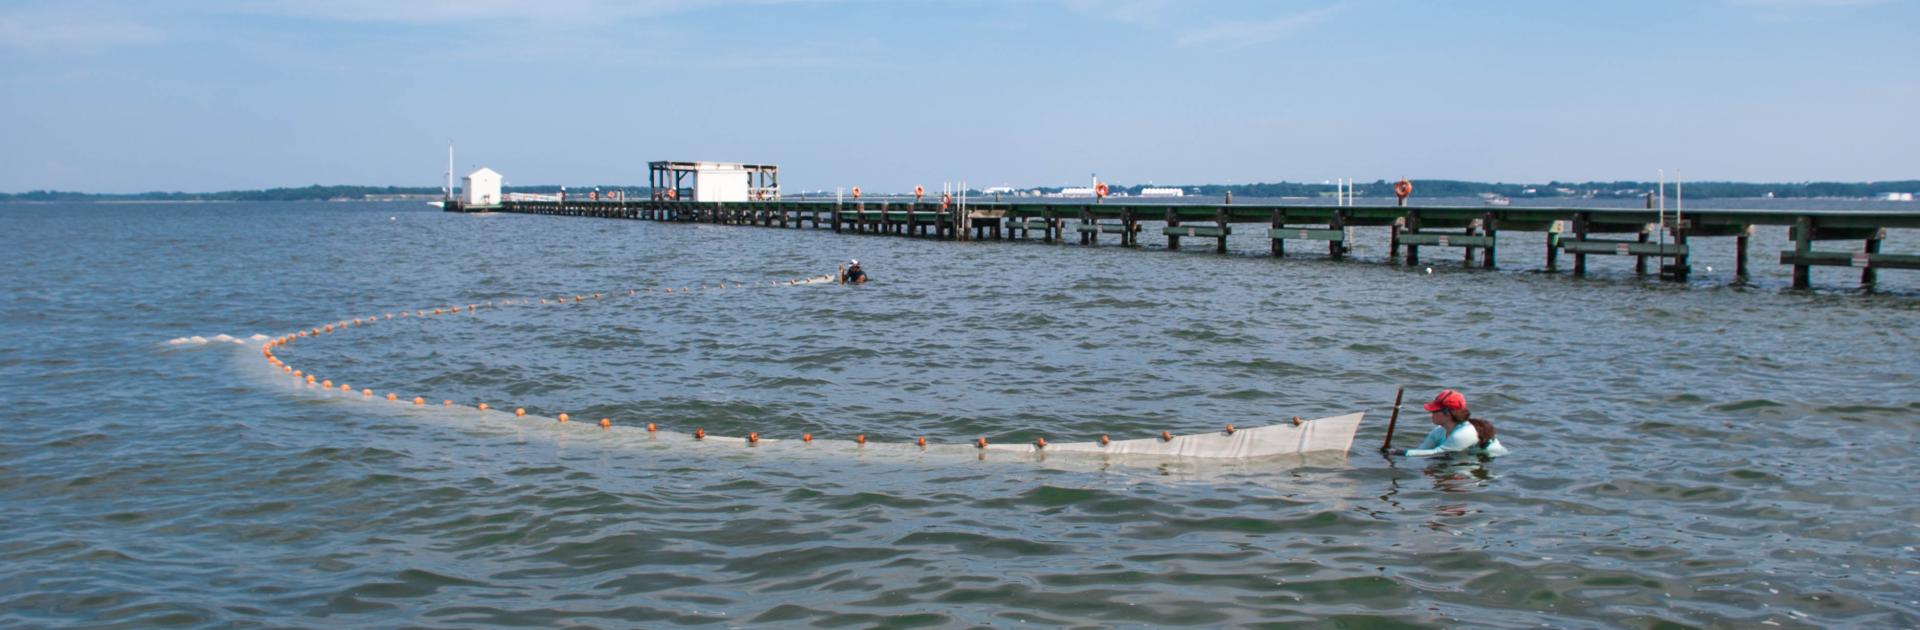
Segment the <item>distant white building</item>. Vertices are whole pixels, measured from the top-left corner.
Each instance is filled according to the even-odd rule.
[[[500,174],[488,168],[483,167],[463,177],[463,203],[468,206],[487,206],[498,205],[502,200],[501,190],[503,178]]]
[[[1914,193],[1910,192],[1889,192],[1882,195],[1881,199],[1885,201],[1899,201],[1910,202],[1914,201]]]
[[[1061,189],[1055,196],[1064,198],[1093,197],[1096,191],[1090,187],[1067,187]]]
[[[1180,188],[1164,188],[1148,187],[1142,189],[1140,193],[1140,197],[1185,197],[1185,191]]]

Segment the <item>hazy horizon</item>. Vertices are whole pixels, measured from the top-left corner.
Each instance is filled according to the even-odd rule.
[[[975,188],[1074,185],[1097,173],[1108,182],[1186,185],[1413,178],[1505,182],[1653,180],[1662,167],[1690,181],[1855,182],[1920,179],[1909,154],[1920,138],[1909,112],[1920,110],[1920,41],[1911,30],[1920,13],[1906,0],[1704,0],[1680,2],[1434,4],[1396,1],[1027,0],[886,2],[855,0],[424,1],[394,5],[366,0],[320,3],[220,0],[188,5],[27,0],[0,9],[0,109],[10,149],[0,156],[0,191],[65,190],[104,193],[247,190],[341,182],[351,185],[437,186],[444,182],[447,141],[456,143],[456,172],[487,165],[516,182],[645,182],[650,159],[779,163],[784,188],[897,190],[964,179]]]

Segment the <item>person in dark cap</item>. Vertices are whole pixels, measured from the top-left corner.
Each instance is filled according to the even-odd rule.
[[[1431,402],[1424,404],[1435,426],[1418,447],[1410,449],[1395,449],[1392,454],[1419,457],[1429,457],[1458,454],[1496,457],[1507,454],[1508,450],[1497,441],[1495,428],[1491,422],[1472,417],[1463,395],[1452,389],[1442,390]]]

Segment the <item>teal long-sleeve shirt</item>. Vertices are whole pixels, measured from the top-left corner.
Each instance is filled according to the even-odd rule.
[[[1484,454],[1490,457],[1496,457],[1507,454],[1508,450],[1495,438],[1482,450],[1478,445],[1480,439],[1476,430],[1470,422],[1460,422],[1450,434],[1444,427],[1436,426],[1432,429],[1419,446],[1405,451],[1406,455],[1412,457],[1430,457],[1457,453],[1464,454]]]

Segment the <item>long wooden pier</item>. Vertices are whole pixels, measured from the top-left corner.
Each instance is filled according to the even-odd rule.
[[[1236,227],[1263,230],[1272,256],[1286,256],[1288,244],[1324,246],[1328,256],[1339,260],[1352,249],[1354,226],[1388,227],[1390,260],[1418,265],[1423,248],[1457,249],[1469,265],[1478,254],[1482,267],[1495,268],[1500,232],[1541,233],[1547,269],[1558,269],[1562,253],[1572,256],[1574,275],[1585,275],[1588,255],[1634,256],[1637,271],[1644,274],[1649,260],[1656,261],[1661,277],[1684,281],[1691,271],[1692,239],[1716,237],[1735,238],[1735,281],[1747,278],[1749,242],[1757,227],[1787,227],[1792,249],[1779,252],[1780,264],[1793,267],[1793,288],[1809,288],[1811,266],[1836,266],[1860,269],[1862,286],[1873,286],[1879,269],[1920,269],[1920,255],[1880,252],[1889,229],[1920,229],[1920,212],[1696,209],[1680,215],[1648,209],[1424,206],[1341,206],[1234,204],[1157,205],[1138,203],[1051,203],[985,202],[958,206],[914,200],[700,202],[665,200],[565,200],[557,201],[507,201],[497,206],[467,207],[449,201],[444,208],[456,212],[500,212],[813,229],[958,240],[1037,238],[1045,242],[1096,245],[1109,236],[1123,246],[1138,246],[1147,224],[1155,224],[1169,251],[1197,241],[1223,254]],[[1832,240],[1863,242],[1859,250],[1815,249]]]

